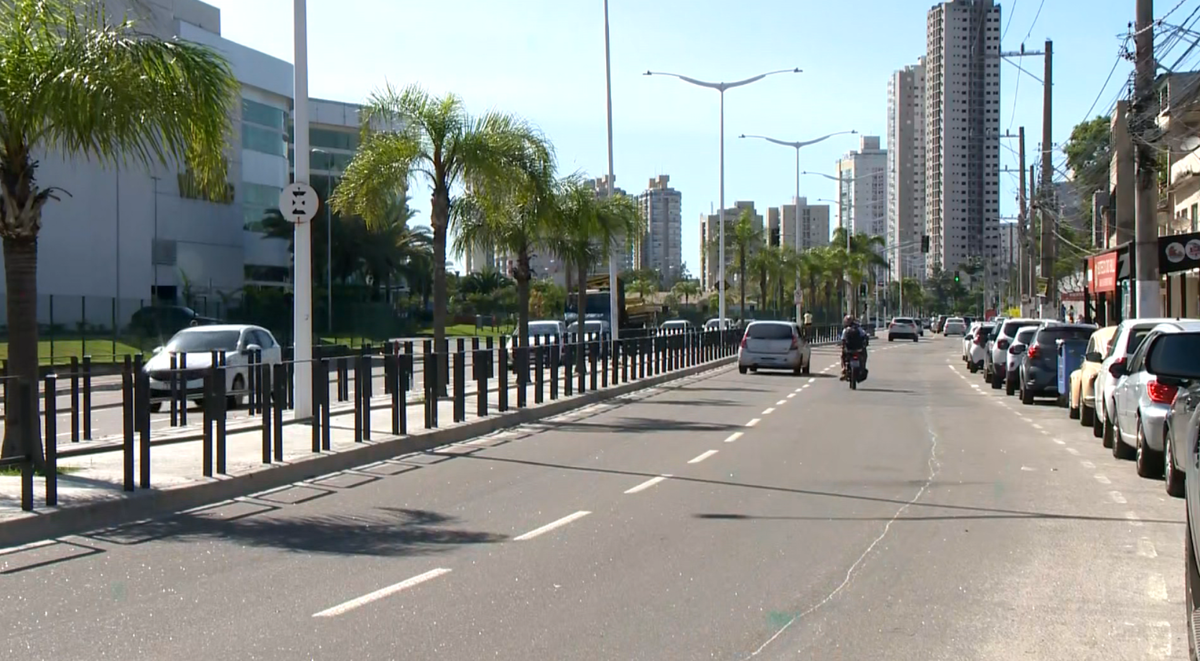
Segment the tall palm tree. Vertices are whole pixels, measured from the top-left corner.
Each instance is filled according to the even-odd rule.
[[[528,325],[530,314],[531,282],[535,275],[530,262],[534,252],[542,245],[555,217],[557,186],[554,176],[555,164],[552,149],[548,141],[532,133],[521,145],[522,149],[517,155],[518,170],[509,178],[478,181],[452,212],[457,228],[455,251],[461,254],[474,247],[486,247],[513,255],[515,259],[510,273],[516,285],[518,321],[517,340],[523,348],[529,341]]]
[[[119,166],[130,160],[143,164],[182,162],[200,190],[212,196],[224,195],[228,189],[224,153],[230,133],[230,114],[239,86],[224,58],[207,47],[175,40],[165,41],[139,31],[130,20],[110,23],[101,3],[72,0],[6,0],[0,14],[0,146],[0,227],[5,266],[10,375],[36,383],[38,376],[37,275],[37,241],[43,207],[65,190],[40,186],[36,179],[38,152],[52,152]],[[6,416],[3,456],[19,454],[19,416]],[[36,461],[43,461],[41,445],[36,443]],[[29,421],[40,438],[37,417]]]
[[[743,209],[731,232],[727,232],[727,241],[731,242],[735,252],[735,267],[738,271],[739,281],[739,297],[741,309],[741,318],[745,319],[746,293],[746,279],[747,271],[750,267],[750,259],[763,242],[762,231],[754,227],[752,223],[753,217],[749,209]]]
[[[579,176],[570,176],[560,183],[557,208],[557,221],[546,242],[549,249],[575,271],[577,278],[577,304],[580,332],[585,329],[586,283],[589,269],[610,256],[622,236],[642,235],[645,225],[633,199],[620,194],[600,200]],[[576,364],[582,390],[585,357],[583,351],[577,351]],[[614,310],[610,320],[615,325],[619,322],[619,314]]]
[[[386,211],[387,200],[409,187],[411,178],[423,179],[432,189],[430,224],[433,236],[433,318],[435,347],[443,345],[448,303],[446,276],[447,247],[454,196],[461,187],[489,185],[519,176],[531,142],[542,142],[541,134],[516,116],[492,111],[475,118],[469,114],[458,95],[435,96],[415,84],[399,91],[390,85],[372,94],[362,112],[362,140],[331,201],[335,211],[359,215],[369,224],[378,223]]]

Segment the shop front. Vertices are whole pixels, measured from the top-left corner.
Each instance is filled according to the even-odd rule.
[[[1163,280],[1163,305],[1164,315],[1169,317],[1200,318],[1200,232],[1193,233],[1163,236],[1158,237],[1159,270]]]
[[[1113,325],[1132,316],[1132,266],[1131,262],[1132,244],[1128,243],[1110,251],[1087,258],[1087,287],[1085,294],[1086,319],[1101,326]]]

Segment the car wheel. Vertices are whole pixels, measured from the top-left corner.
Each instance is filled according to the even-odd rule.
[[[919,341],[918,337],[914,337],[913,340],[914,344],[915,343]]]
[[[1006,380],[1001,378],[997,375],[993,374],[991,383],[992,389],[997,390],[1004,386]]]
[[[1013,396],[1016,391],[1016,384],[1015,379],[1011,378],[1005,378],[1005,390],[1007,396]]]
[[[235,410],[241,405],[242,399],[242,395],[227,395],[227,410]],[[241,374],[235,376],[232,383],[231,390],[235,392],[246,389],[244,378]]]
[[[1175,467],[1173,448],[1174,444],[1173,435],[1168,425],[1164,430],[1164,465],[1165,489],[1168,495],[1181,499],[1184,495],[1184,473]]]
[[[1070,407],[1069,405],[1068,409],[1068,413],[1069,419],[1075,420],[1081,418],[1081,411],[1079,406]]]
[[[893,342],[894,341],[894,337],[890,336],[889,335],[888,340],[889,342]]]
[[[811,364],[811,358],[809,361],[804,364],[802,372],[805,376],[810,374]]]
[[[1114,457],[1118,459],[1131,459],[1136,457],[1136,450],[1128,445],[1122,440],[1122,436],[1118,421],[1113,421],[1112,426],[1113,431],[1112,442],[1112,452]]]
[[[1027,405],[1032,405],[1034,402],[1034,398],[1025,386],[1022,378],[1022,383],[1020,387],[1020,397],[1022,404]]]
[[[1115,431],[1111,417],[1106,410],[1103,423],[1102,424],[1102,443],[1104,448],[1112,448]]]
[[[743,375],[747,373],[747,368],[743,366],[739,366],[738,369],[739,373]]]
[[[977,364],[972,361],[970,362],[969,363],[969,371],[974,374],[974,373],[978,373],[979,370]]]
[[[1094,409],[1081,403],[1079,409],[1080,414],[1079,418],[1082,426],[1087,427],[1092,427],[1094,424]]]
[[[1099,413],[1094,407],[1090,409],[1092,413],[1091,418],[1092,430],[1095,438],[1103,438],[1104,435],[1103,422],[1100,417]]]
[[[1160,457],[1156,456],[1156,452],[1147,446],[1145,438],[1144,425],[1139,415],[1137,426],[1135,454],[1136,460],[1136,469],[1139,476],[1146,478],[1154,478],[1161,477],[1164,464]]]

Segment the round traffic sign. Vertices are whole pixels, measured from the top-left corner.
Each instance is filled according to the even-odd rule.
[[[320,204],[319,196],[312,187],[304,183],[293,183],[284,188],[280,193],[279,208],[284,218],[294,223],[301,223],[309,221],[314,217],[318,211]]]

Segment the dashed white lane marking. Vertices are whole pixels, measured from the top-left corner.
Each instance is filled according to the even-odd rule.
[[[1142,557],[1149,558],[1155,558],[1158,556],[1156,547],[1152,541],[1144,537],[1138,540],[1137,547],[1137,554]]]
[[[662,475],[650,479],[640,484],[625,491],[624,494],[634,494],[647,489],[671,477],[670,475]]]
[[[1111,480],[1104,475],[1097,474],[1093,477],[1102,484],[1111,484]]]
[[[1152,599],[1159,601],[1168,601],[1168,596],[1165,578],[1160,574],[1154,573],[1148,576],[1147,583],[1147,596]]]
[[[1036,423],[1031,423],[1034,428],[1040,430],[1044,428],[1040,425],[1041,424]]]
[[[1109,496],[1115,503],[1120,504],[1126,504],[1127,500],[1120,492],[1116,491],[1109,492]]]
[[[814,378],[810,378],[808,382],[810,384],[815,382],[817,380]]]
[[[747,422],[745,426],[748,427],[753,427],[757,425],[761,420],[760,418],[754,418]]]
[[[1156,658],[1169,658],[1172,654],[1172,646],[1173,640],[1170,623],[1166,621],[1157,621],[1149,624],[1149,633],[1147,637],[1149,642],[1147,652],[1149,657]]]
[[[1090,461],[1084,460],[1085,461],[1081,461],[1081,465],[1086,468],[1091,469],[1095,468],[1095,464],[1094,463]]]
[[[787,403],[787,399],[782,399],[776,402],[776,406],[781,406]]]
[[[313,618],[322,618],[338,616],[373,602],[451,572],[450,568],[437,568],[354,599],[314,614]]]
[[[562,518],[514,538],[514,541],[527,541],[584,517],[590,514],[590,511],[579,511]]]
[[[1031,467],[1026,466],[1022,466],[1020,470],[1028,472],[1032,472],[1036,471],[1036,469]]]
[[[1124,516],[1133,526],[1137,527],[1141,527],[1143,524],[1138,515],[1134,512],[1126,512]]]
[[[1079,450],[1072,448],[1069,447],[1065,449],[1069,453],[1075,456],[1079,456],[1081,454]]]
[[[802,391],[802,387],[799,387],[794,390],[794,393],[799,393]]]
[[[734,432],[723,441],[726,443],[731,443],[736,441],[743,436],[743,432]]]
[[[801,391],[810,387],[811,384],[804,384],[806,385],[802,386]]]
[[[787,399],[791,399],[795,397],[797,393],[793,392],[794,393],[790,393],[787,395]]]
[[[708,450],[692,459],[687,462],[689,464],[697,464],[718,453],[718,450]]]
[[[761,414],[762,415],[768,415],[774,412],[776,408],[772,407],[768,407],[768,408],[764,410]]]

